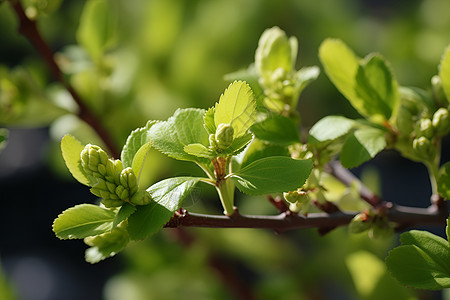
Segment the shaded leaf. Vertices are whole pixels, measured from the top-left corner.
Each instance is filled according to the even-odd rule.
[[[263,158],[253,162],[236,172],[231,174],[230,177],[239,189],[243,192],[252,195],[261,195],[273,193],[290,191],[302,187],[309,175],[313,166],[312,160],[297,160],[286,157],[279,156],[277,157],[273,157]]]
[[[113,221],[113,226],[114,228],[118,225],[123,221],[125,220],[136,211],[136,207],[133,205],[129,203],[124,203],[126,204],[122,205],[118,212]]]
[[[362,128],[349,135],[344,144],[340,156],[340,160],[343,166],[347,168],[351,168],[355,167],[372,158],[377,154],[384,149],[386,145],[385,132],[382,130],[374,128]]]
[[[129,237],[128,232],[124,229],[120,227],[116,227],[110,232],[104,233],[100,235],[89,237],[84,240],[91,248],[88,248],[85,253],[85,258],[87,262],[92,263],[96,263],[109,257],[113,256],[122,250],[128,245],[129,241]]]
[[[123,164],[124,168],[132,167],[135,156],[141,147],[150,142],[148,135],[148,131],[152,125],[156,124],[156,121],[149,121],[145,126],[132,131],[128,137],[126,142],[122,150],[121,155],[121,160]],[[135,171],[136,175],[139,173]]]
[[[283,116],[277,115],[273,115],[262,121],[254,124],[251,129],[256,138],[273,144],[282,145],[288,145],[300,142],[300,139],[297,127],[292,119]]]
[[[79,239],[104,233],[110,231],[112,228],[113,222],[116,215],[113,211],[91,204],[81,204],[68,209],[61,213],[53,223],[53,230],[57,236],[62,239]]]

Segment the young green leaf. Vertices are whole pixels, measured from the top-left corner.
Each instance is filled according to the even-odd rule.
[[[79,239],[108,232],[112,229],[114,219],[116,215],[113,211],[91,204],[81,204],[68,209],[59,215],[53,224],[53,231],[55,232],[56,236],[62,239]]]
[[[441,77],[443,89],[445,93],[447,100],[450,101],[450,45],[446,50],[441,60],[439,70],[440,68],[439,74],[440,79]]]
[[[259,140],[254,140],[246,149],[244,155],[240,157],[237,161],[240,165],[241,169],[242,168],[259,159],[268,157],[273,156],[283,156],[290,157],[289,151],[287,147],[283,146],[276,145],[264,143],[263,141]],[[238,170],[234,166],[233,170]]]
[[[254,124],[251,129],[256,138],[273,144],[282,145],[288,145],[300,142],[300,138],[298,132],[298,130],[293,120],[290,118],[278,115],[273,115],[262,121]]]
[[[147,143],[142,146],[135,155],[135,156],[132,163],[132,168],[137,177],[137,182],[139,187],[139,185],[142,172],[144,166],[150,150],[151,148],[151,143]]]
[[[214,152],[207,147],[201,144],[191,144],[184,147],[184,151],[189,154],[199,157],[208,158],[213,158],[214,156]]]
[[[174,178],[170,178],[159,182],[146,189],[152,196],[154,200],[148,205],[137,207],[137,211],[128,218],[128,229],[131,239],[136,240],[144,239],[148,236],[157,232],[167,223],[174,214],[176,210],[180,208],[183,202],[200,180],[200,178],[186,177],[178,177]]]
[[[236,138],[246,133],[255,120],[256,101],[253,93],[249,85],[242,81],[235,81],[230,85],[220,97],[219,101],[215,107],[214,120],[216,128],[221,124],[231,124],[234,130],[234,137]]]
[[[252,90],[255,96],[256,100],[257,110],[261,109],[264,110],[264,106],[263,101],[264,97],[264,91],[260,85],[258,81],[259,79],[259,75],[256,69],[254,64],[252,64],[246,69],[240,70],[232,73],[226,74],[224,77],[225,80],[231,82],[238,80],[244,81],[248,83]]]
[[[150,142],[148,135],[148,131],[157,121],[149,121],[145,126],[132,131],[130,135],[129,135],[121,153],[121,160],[123,164],[124,168],[132,167],[135,156],[138,151],[146,144]],[[140,173],[133,168],[136,174]]]
[[[362,109],[363,105],[363,100],[359,98],[355,91],[356,83],[355,77],[359,66],[359,57],[356,56],[351,49],[346,46],[340,39],[327,39],[320,45],[319,52],[319,57],[324,67],[326,73],[331,81],[336,87],[351,103],[361,114],[364,110]]]
[[[122,250],[128,245],[129,241],[129,236],[127,231],[123,228],[119,227],[115,227],[111,232],[107,232],[100,235],[85,238],[84,242],[92,248],[87,249],[85,253],[85,257],[86,261],[93,264],[105,259],[113,256]]]
[[[76,180],[85,185],[89,187],[89,181],[81,165],[81,157],[80,155],[85,146],[79,141],[74,137],[70,135],[65,135],[61,142],[61,147],[62,153],[65,163],[68,168],[70,172]]]
[[[148,134],[153,146],[170,157],[180,160],[192,161],[204,164],[209,163],[209,160],[205,158],[195,156],[186,152],[184,149],[185,146],[198,143],[209,147],[209,136],[203,125],[204,110],[190,108],[192,109],[178,109],[173,116],[166,121],[156,123],[149,129]]]
[[[382,150],[384,149],[386,145],[385,132],[382,130],[374,128],[363,128],[357,130],[348,137],[343,145],[342,150],[340,156],[340,160],[343,166],[347,168],[351,168],[355,167],[372,158]]]
[[[121,222],[125,220],[136,211],[136,206],[133,205],[129,203],[124,203],[126,204],[122,205],[118,212],[113,221],[113,228],[117,227]]]
[[[94,1],[90,1],[86,2],[80,19],[80,25],[77,31],[77,41],[88,51],[92,58],[97,59],[102,55],[105,49],[113,44],[117,35],[116,29],[117,25],[116,14],[111,9],[111,3],[105,0],[98,0]]]
[[[368,116],[375,120],[381,116],[381,120],[388,120],[391,116],[398,103],[398,85],[386,61],[379,55],[369,55],[361,62],[356,75],[356,87],[355,85],[356,94],[364,100],[361,107],[363,115]]]
[[[412,230],[401,235],[402,246],[396,248],[390,251],[386,261],[389,270],[398,281],[407,286],[415,288],[437,290],[450,287],[450,249],[448,241],[442,238],[425,231]]]
[[[352,128],[355,124],[355,121],[341,116],[327,116],[318,121],[314,126],[310,129],[309,134],[317,140],[317,141],[322,142],[330,140],[334,140],[348,133]]]
[[[216,126],[214,122],[215,107],[210,107],[205,113],[203,118],[204,122],[204,126],[208,133],[209,134],[215,134],[216,130]]]
[[[182,203],[187,198],[201,178],[189,177],[173,177],[156,183],[146,190],[152,195],[155,202],[163,206],[171,212],[173,213],[180,208]]]
[[[236,185],[240,191],[252,195],[261,195],[280,192],[285,192],[297,189],[303,186],[311,171],[313,166],[312,160],[297,160],[286,157],[279,156],[279,157],[274,156],[260,159],[248,165],[236,172],[231,174],[230,178]]]

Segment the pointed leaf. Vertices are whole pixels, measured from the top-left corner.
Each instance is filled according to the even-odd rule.
[[[189,177],[175,177],[163,180],[151,186],[151,187],[146,190],[151,194],[154,201],[160,204],[173,213],[180,208],[182,203],[187,198],[201,178]]]
[[[243,192],[252,195],[262,195],[266,194],[291,191],[303,186],[311,171],[313,166],[312,160],[297,160],[281,156],[279,157],[268,157],[257,160],[236,172],[231,174],[230,177],[239,189]]]
[[[327,116],[318,121],[310,130],[309,133],[313,137],[320,142],[330,140],[334,140],[346,134],[351,130],[355,123],[355,121],[341,116]]]
[[[364,115],[373,118],[380,115],[384,120],[388,120],[391,116],[398,102],[398,85],[386,61],[379,55],[368,55],[361,63],[356,75],[356,84],[355,88],[357,95],[363,99],[361,110],[360,112]]]
[[[256,98],[257,110],[264,109],[263,99],[265,98],[264,91],[260,85],[258,81],[259,80],[259,76],[257,72],[254,64],[251,64],[248,68],[224,75],[224,79],[228,81],[232,81],[239,80],[247,82],[251,88]]]
[[[439,75],[442,81],[443,88],[447,99],[450,101],[450,45],[445,51],[445,52],[440,63],[440,68]]]
[[[220,123],[231,124],[234,130],[234,138],[238,137],[246,133],[255,120],[256,101],[252,91],[249,85],[242,81],[235,81],[230,85],[220,97],[219,101],[215,107],[214,121],[217,128]]]
[[[152,126],[148,132],[149,137],[152,142],[153,147],[173,158],[180,160],[192,161],[204,164],[209,163],[209,160],[205,158],[201,158],[185,152],[184,147],[188,145],[198,143],[209,147],[209,136],[203,125],[203,117],[206,111],[199,109],[178,109],[173,116],[166,121],[157,123]]]
[[[273,115],[262,121],[254,124],[251,128],[251,130],[254,134],[256,138],[273,144],[282,145],[289,145],[300,142],[300,139],[297,127],[292,119],[283,116],[277,115]]]
[[[89,181],[81,166],[81,157],[80,155],[85,146],[79,141],[74,137],[70,135],[65,135],[61,142],[61,147],[62,153],[65,163],[68,168],[70,172],[76,180],[85,185],[89,187]]]
[[[340,156],[340,160],[343,166],[347,168],[351,168],[355,167],[372,158],[377,154],[384,149],[386,145],[385,132],[382,130],[374,128],[362,128],[349,135],[342,148]]]
[[[137,182],[139,187],[140,179],[142,174],[143,168],[148,157],[149,152],[151,148],[151,143],[147,143],[142,146],[135,155],[135,156],[132,163],[132,168],[137,177]]]
[[[150,121],[143,127],[139,128],[135,130],[130,133],[124,146],[121,153],[121,160],[123,164],[124,168],[132,167],[134,158],[136,154],[141,148],[141,147],[150,142],[148,135],[148,131],[157,121]],[[135,171],[136,174],[139,173]]]
[[[212,107],[211,108],[207,110],[204,116],[204,126],[208,133],[209,134],[215,134],[216,130],[216,126],[214,122],[214,117],[215,109],[216,108]]]
[[[386,261],[389,270],[396,279],[401,283],[407,286],[416,288],[436,290],[450,287],[450,250],[449,243],[445,240],[428,232],[414,230],[401,235],[402,246],[396,248],[390,251]]]
[[[129,203],[124,203],[126,204],[122,205],[118,212],[113,221],[113,226],[114,228],[118,225],[123,221],[125,220],[136,211],[136,207],[133,205]]]
[[[207,147],[201,144],[191,144],[184,147],[184,151],[189,154],[199,157],[208,158],[213,158],[214,156],[214,154],[212,150],[211,150]]]
[[[178,177],[174,178],[171,178],[158,182],[146,190],[151,194],[154,201],[148,205],[137,207],[137,211],[128,218],[128,229],[131,239],[136,240],[144,239],[148,236],[157,232],[164,226],[181,206],[183,202],[200,180],[200,178],[186,177]]]
[[[79,239],[104,233],[109,231],[112,229],[113,221],[116,215],[113,211],[91,204],[81,204],[68,209],[59,215],[53,224],[53,230],[57,236],[62,239]]]

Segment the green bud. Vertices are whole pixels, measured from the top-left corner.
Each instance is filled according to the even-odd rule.
[[[269,81],[272,74],[276,69],[280,68],[287,72],[291,72],[295,65],[297,53],[298,45],[297,39],[293,37],[288,38],[284,31],[277,27],[272,27],[272,28],[265,30],[260,39],[258,45],[255,55],[255,67],[261,78],[260,82],[264,87],[268,80]]]
[[[137,189],[137,179],[132,169],[133,168],[128,167],[128,168],[122,170],[120,174],[120,184],[131,191],[136,191]]]
[[[420,119],[417,125],[416,132],[416,136],[419,137],[425,137],[429,139],[432,139],[434,135],[435,132],[434,129],[431,119],[425,118],[421,118],[423,119]]]
[[[126,200],[129,198],[129,190],[123,186],[122,185],[118,185],[115,191],[115,193],[120,199],[125,201]]]
[[[443,136],[447,134],[450,130],[450,124],[449,111],[444,108],[440,108],[434,113],[433,117],[432,122],[433,127],[436,129],[436,133],[440,136]]]
[[[145,205],[149,204],[152,200],[151,194],[146,191],[142,190],[137,192],[131,197],[130,202],[136,205]]]
[[[420,157],[427,160],[431,160],[434,158],[436,151],[435,147],[433,145],[429,139],[423,136],[413,140],[413,148],[415,153]]]
[[[393,235],[394,231],[393,232],[393,228],[386,218],[378,218],[373,222],[372,226],[369,231],[369,237],[373,239],[381,239],[388,238]]]
[[[296,201],[298,202],[290,203],[289,206],[289,210],[296,213],[301,213],[306,216],[310,207],[310,201],[304,202]]]
[[[115,207],[119,207],[123,205],[124,203],[124,201],[120,199],[115,199],[103,198],[102,201],[103,205],[108,208]]]
[[[290,203],[294,203],[298,202],[303,203],[309,202],[309,198],[306,193],[307,192],[295,190],[297,191],[293,191],[285,192],[284,191],[283,196],[286,201]]]
[[[439,106],[447,107],[449,105],[449,101],[446,97],[443,87],[442,79],[438,75],[434,75],[431,79],[432,90],[433,96],[436,102]]]
[[[219,149],[224,150],[228,148],[233,143],[234,137],[234,131],[233,127],[229,124],[222,123],[220,124],[219,124],[216,130],[215,137],[216,144]]]
[[[354,233],[355,234],[360,233],[366,231],[370,229],[372,224],[372,221],[369,215],[365,212],[356,215],[352,220],[349,225],[349,229],[350,233]]]

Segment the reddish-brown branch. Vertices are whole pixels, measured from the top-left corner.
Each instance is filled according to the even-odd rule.
[[[198,227],[221,228],[259,228],[270,229],[279,232],[296,229],[309,228],[332,228],[347,225],[356,214],[350,213],[338,212],[330,214],[324,213],[311,213],[306,217],[301,215],[283,212],[278,215],[266,216],[244,215],[237,213],[231,216],[190,213],[184,211],[183,213],[175,215],[164,227]],[[432,207],[428,208],[417,208],[398,206],[392,206],[386,210],[387,217],[393,222],[397,223],[398,227],[405,228],[412,227],[418,225],[436,224],[445,226],[448,213],[443,210],[437,210]]]
[[[17,16],[19,21],[19,32],[31,42],[47,64],[54,78],[64,86],[77,104],[79,108],[78,117],[84,121],[92,127],[103,141],[113,157],[118,158],[120,154],[115,144],[112,140],[107,130],[103,127],[99,121],[86,106],[79,95],[67,81],[55,60],[53,52],[42,37],[36,25],[36,22],[27,17],[20,1],[11,1],[9,2]]]

